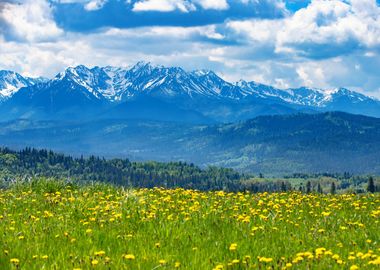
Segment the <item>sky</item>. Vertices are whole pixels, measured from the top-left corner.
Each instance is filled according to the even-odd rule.
[[[0,69],[13,70],[27,76],[53,77],[67,67],[82,64],[88,66],[130,66],[139,61],[151,62],[158,65],[182,67],[186,70],[211,69],[225,79],[232,82],[242,79],[271,85],[281,88],[304,86],[327,89],[344,87],[380,98],[380,0],[0,0]]]

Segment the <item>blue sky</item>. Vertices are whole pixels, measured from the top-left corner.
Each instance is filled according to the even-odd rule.
[[[68,66],[83,64],[90,66],[100,65],[130,66],[141,60],[169,66],[180,66],[188,70],[210,68],[229,81],[242,79],[274,85],[283,88],[305,86],[324,88],[347,87],[380,98],[380,77],[377,70],[380,65],[380,0],[173,0],[1,0],[0,5],[0,69],[11,69],[26,75],[51,77]]]

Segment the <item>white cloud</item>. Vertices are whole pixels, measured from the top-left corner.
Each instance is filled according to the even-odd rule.
[[[363,47],[371,48],[380,46],[380,9],[376,4],[376,0],[351,0],[351,4],[335,0],[328,1],[324,0],[314,0],[307,8],[299,10],[291,17],[284,20],[284,24],[277,37],[277,47],[278,51],[288,51],[291,49],[301,53],[314,47],[317,51],[321,48],[316,45],[321,45],[331,49],[334,55],[339,50],[345,53],[348,48],[354,50],[358,47]]]
[[[137,12],[146,11],[153,11],[168,12],[176,10],[179,10],[183,12],[188,12],[195,9],[195,6],[190,2],[186,0],[143,0],[135,3],[133,7],[133,11]]]
[[[206,10],[210,9],[215,10],[225,10],[229,8],[227,0],[141,0],[134,3],[133,11],[155,11],[168,12],[176,10],[179,10],[183,12],[187,12],[196,10],[195,4],[197,4]]]
[[[93,0],[89,1],[85,6],[85,9],[89,11],[99,10],[100,9],[106,4],[108,0]]]
[[[12,17],[8,14],[6,22],[13,35],[13,39],[0,37],[0,69],[11,69],[27,75],[42,75],[51,77],[68,66],[83,64],[90,66],[98,65],[103,66],[107,65],[126,66],[142,60],[169,66],[181,66],[187,69],[205,68],[214,70],[230,81],[236,81],[240,79],[252,80],[281,87],[297,87],[303,85],[322,88],[347,87],[380,97],[378,69],[380,65],[380,35],[379,8],[373,0],[330,1],[316,0],[306,8],[281,19],[230,20],[218,25],[210,25],[199,27],[146,27],[127,29],[108,28],[94,33],[63,33],[53,21],[49,5],[40,0],[34,1],[28,0],[22,5],[22,10],[16,10],[17,7],[7,4],[7,10],[13,9]],[[166,4],[156,8],[164,11],[181,9],[177,4],[185,1],[167,0],[159,0]],[[25,12],[32,4],[37,11],[30,19]],[[187,12],[194,8],[186,5],[181,11]],[[30,22],[25,26],[17,27],[21,21]],[[21,39],[29,42],[14,42]],[[30,25],[38,26],[29,30]],[[151,10],[147,5],[144,10]],[[151,2],[152,0],[138,2]]]
[[[241,38],[253,43],[260,42],[275,44],[277,53],[293,53],[298,56],[321,58],[335,57],[341,53],[345,54],[364,47],[370,50],[380,48],[380,7],[378,7],[375,0],[351,0],[351,4],[338,0],[314,0],[310,5],[285,18],[276,20],[260,20],[232,21],[227,23],[226,27]]]
[[[196,2],[204,9],[225,10],[229,8],[229,6],[226,0],[197,0],[193,1]]]
[[[53,39],[63,34],[63,32],[56,24],[52,17],[51,8],[46,0],[26,0],[21,3],[23,4],[15,3],[6,3],[3,7],[0,18],[6,26],[4,34],[13,39],[21,40],[31,42],[38,42]]]

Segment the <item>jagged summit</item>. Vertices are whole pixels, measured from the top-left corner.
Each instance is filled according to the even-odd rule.
[[[167,67],[141,61],[128,68],[108,66],[102,67],[96,66],[91,68],[81,65],[70,67],[58,74],[52,80],[27,78],[11,71],[0,71],[0,103],[8,102],[7,108],[11,108],[12,100],[21,100],[42,106],[44,100],[49,100],[50,110],[53,104],[58,104],[62,107],[74,104],[90,104],[96,101],[111,106],[143,98],[151,98],[171,103],[180,108],[194,110],[214,119],[224,119],[221,121],[232,121],[265,114],[278,114],[291,113],[299,111],[328,111],[335,110],[380,117],[380,101],[375,99],[345,88],[329,89],[325,90],[307,87],[281,89],[252,81],[241,80],[235,83],[227,82],[211,70],[196,70],[188,72],[179,67]],[[71,100],[67,105],[63,100]],[[68,96],[73,97],[70,99],[64,98]],[[42,98],[37,102],[35,98]],[[80,102],[72,100],[78,98]],[[53,100],[59,97],[60,101]],[[21,98],[25,95],[29,98]]]
[[[46,79],[41,77],[37,78],[34,78],[24,77],[17,73],[13,71],[5,70],[0,70],[0,102],[8,99],[12,97],[20,88],[34,85],[34,84],[46,82]]]

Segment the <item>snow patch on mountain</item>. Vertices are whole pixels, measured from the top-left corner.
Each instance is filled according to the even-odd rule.
[[[211,70],[196,70],[188,72],[179,67],[166,67],[145,62],[139,62],[135,65],[127,68],[109,66],[88,68],[82,65],[67,68],[64,72],[59,73],[54,79],[47,82],[43,79],[35,79],[25,78],[18,74],[10,71],[0,71],[0,100],[10,98],[18,89],[36,84],[67,82],[68,87],[73,91],[79,90],[86,91],[89,96],[106,100],[112,103],[120,103],[144,95],[171,100],[178,98],[184,100],[188,99],[195,100],[200,98],[205,99],[233,101],[240,101],[254,99],[270,102],[318,108],[334,108],[334,104],[339,104],[340,108],[345,104],[364,104],[370,102],[380,104],[378,100],[344,88],[329,89],[325,90],[314,88],[304,87],[284,89],[279,89],[268,85],[241,80],[235,83],[231,83],[224,80]]]
[[[33,78],[25,77],[13,71],[1,70],[0,73],[0,101],[4,101],[12,97],[20,88],[25,87],[31,86],[39,83],[43,83],[47,81],[47,79],[41,77],[37,78]]]

